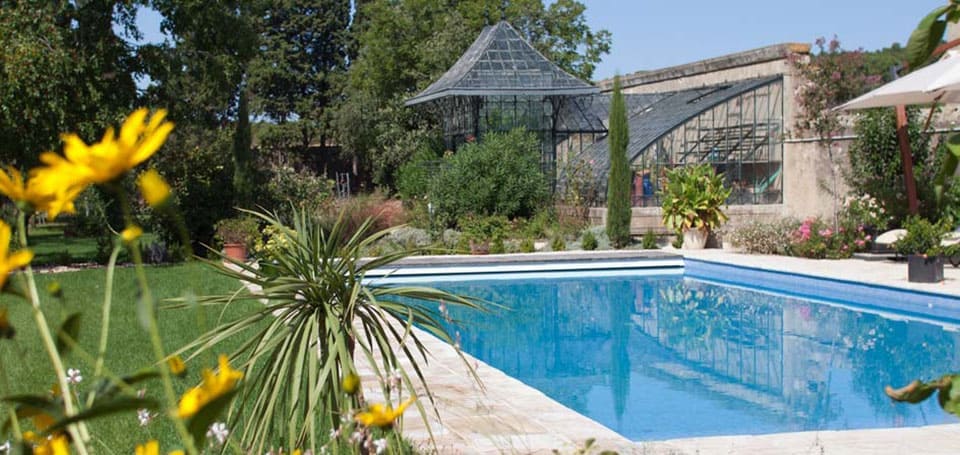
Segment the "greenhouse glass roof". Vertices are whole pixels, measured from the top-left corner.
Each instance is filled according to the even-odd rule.
[[[660,138],[699,114],[717,105],[742,94],[780,80],[780,75],[770,77],[742,80],[731,83],[673,92],[650,94],[624,94],[625,102],[628,110],[629,142],[627,152],[628,162],[634,162],[646,149]],[[609,165],[608,137],[604,137],[583,152],[585,158],[593,161],[597,174],[606,175]],[[591,108],[597,110],[596,115],[604,119],[608,119],[609,95],[603,94],[595,98],[606,98],[591,103]]]
[[[546,96],[569,96],[594,94],[599,92],[598,88],[576,78],[555,65],[534,48],[507,22],[501,21],[495,25],[486,27],[475,41],[453,66],[440,78],[419,94],[407,100],[405,104],[410,106],[450,96],[539,95]]]

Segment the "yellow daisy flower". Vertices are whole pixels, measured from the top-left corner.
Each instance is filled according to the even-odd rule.
[[[230,367],[228,357],[224,355],[219,355],[219,370],[215,373],[209,369],[205,369],[202,373],[203,378],[200,385],[189,390],[182,396],[178,406],[178,417],[183,418],[188,418],[192,416],[209,403],[223,395],[233,390],[238,380],[242,379],[243,373]]]
[[[186,370],[186,366],[183,360],[180,356],[174,356],[169,358],[167,362],[171,372],[175,375],[179,376],[183,374]]]
[[[138,444],[135,448],[135,455],[159,455],[159,444],[157,440],[151,440],[146,443],[142,445]]]
[[[33,253],[29,250],[23,249],[8,255],[11,236],[11,229],[7,224],[0,221],[0,289],[5,284],[8,276],[14,270],[24,267],[29,264],[33,257]]]
[[[143,232],[142,228],[138,226],[134,225],[130,225],[121,232],[121,239],[126,243],[130,243],[142,236]]]
[[[416,400],[414,396],[399,405],[395,410],[390,405],[379,404],[375,404],[369,407],[367,411],[357,413],[355,420],[362,425],[369,427],[390,427],[398,417],[402,415],[406,408]]]
[[[43,189],[58,188],[96,183],[104,183],[112,181],[149,158],[163,145],[173,128],[173,123],[165,121],[166,111],[161,109],[150,115],[149,122],[147,118],[149,111],[145,108],[141,108],[129,115],[121,127],[119,135],[110,127],[99,142],[88,146],[77,134],[68,133],[61,136],[64,143],[64,156],[49,152],[42,154],[40,158],[50,172],[43,181]]]
[[[35,210],[47,212],[51,219],[55,219],[60,212],[75,213],[73,201],[84,188],[68,184],[61,192],[61,188],[58,184],[46,185],[32,178],[25,182],[22,175],[16,168],[8,167],[6,172],[0,169],[0,193],[4,194],[17,203],[27,203]]]
[[[159,173],[154,169],[150,169],[139,176],[137,182],[144,199],[150,206],[155,208],[165,203],[170,198],[171,192],[171,188]]]

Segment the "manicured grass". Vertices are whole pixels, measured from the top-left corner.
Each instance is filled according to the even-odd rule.
[[[0,306],[6,306],[10,313],[10,323],[18,330],[14,340],[0,340],[0,395],[15,393],[44,393],[55,381],[53,370],[41,345],[29,304],[19,298],[5,294],[0,297]],[[66,315],[76,311],[83,312],[79,343],[90,355],[95,356],[100,335],[105,269],[37,275],[45,313],[52,326],[58,325]],[[147,332],[138,323],[136,312],[137,287],[133,268],[118,268],[115,280],[106,367],[116,375],[126,375],[151,364],[155,360]],[[104,453],[130,453],[136,444],[152,439],[160,440],[162,454],[179,447],[173,426],[165,419],[158,418],[146,427],[140,427],[135,414],[129,413],[93,422],[91,426],[95,449]],[[147,268],[147,275],[153,292],[160,299],[229,292],[239,288],[240,284],[234,280],[220,276],[203,264],[191,263],[182,265]],[[166,350],[171,351],[185,344],[217,323],[220,318],[233,318],[249,310],[250,303],[229,306],[221,315],[221,307],[159,311],[159,322]],[[174,380],[178,394],[198,383],[202,368],[215,366],[217,360],[212,354],[189,361],[187,377]],[[94,386],[93,365],[76,352],[65,356],[65,367],[81,369],[84,379],[76,388],[82,396]],[[42,292],[50,282],[59,282],[64,292],[64,303],[60,302]],[[148,396],[163,400],[162,386],[158,379],[139,386],[146,389]],[[242,340],[233,340],[216,351],[228,353]],[[7,410],[0,404],[0,416],[6,421]],[[0,444],[8,438],[0,434]]]
[[[97,251],[97,240],[93,237],[68,237],[64,235],[64,225],[59,223],[52,223],[45,225],[29,229],[28,243],[35,255],[33,265],[64,265],[73,263],[94,262]]]

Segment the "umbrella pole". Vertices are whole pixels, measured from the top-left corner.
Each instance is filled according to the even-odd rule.
[[[907,117],[905,105],[896,105],[897,129],[897,133],[903,168],[905,185],[907,193],[909,214],[914,215],[919,215],[919,208],[917,192],[913,169],[912,156],[907,129]]]

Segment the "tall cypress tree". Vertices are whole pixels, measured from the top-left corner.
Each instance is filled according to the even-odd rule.
[[[629,140],[627,118],[619,74],[614,80],[614,87],[610,109],[609,130],[609,155],[610,169],[607,188],[607,213],[606,232],[613,246],[618,249],[626,246],[630,240],[631,205],[630,194],[630,171],[626,153]]]

